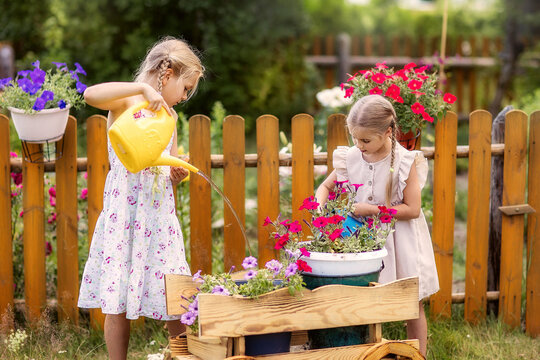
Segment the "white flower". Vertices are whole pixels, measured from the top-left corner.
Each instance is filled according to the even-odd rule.
[[[158,354],[151,354],[147,355],[147,360],[164,360],[164,355],[160,353],[156,353]]]
[[[344,98],[345,92],[338,86],[330,89],[326,89],[321,91],[316,94],[316,97],[320,104],[325,107],[336,108],[352,104],[352,98]]]

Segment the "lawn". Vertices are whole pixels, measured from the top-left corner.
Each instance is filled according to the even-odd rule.
[[[496,319],[490,317],[480,325],[472,326],[463,321],[463,305],[453,305],[453,319],[429,323],[429,339],[428,360],[460,359],[505,360],[512,359],[540,359],[540,339],[532,339],[519,330],[511,331]],[[81,326],[60,325],[46,316],[35,328],[21,328],[27,336],[17,349],[17,340],[9,340],[2,335],[0,347],[0,358],[6,360],[37,359],[107,359],[106,349],[102,332],[88,330],[86,315],[81,318]],[[162,352],[167,344],[167,333],[162,322],[146,320],[144,326],[133,328],[130,343],[129,359],[147,359],[148,355]],[[384,324],[383,329],[383,337],[390,339],[405,339],[406,329],[402,322]]]

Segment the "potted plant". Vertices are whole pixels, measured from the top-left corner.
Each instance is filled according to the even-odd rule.
[[[79,64],[75,62],[75,70],[69,70],[65,63],[53,62],[55,69],[44,70],[40,68],[40,63],[38,59],[32,65],[34,69],[19,71],[15,79],[9,78],[0,79],[0,106],[9,110],[19,137],[21,141],[41,143],[57,141],[63,136],[71,107],[79,108],[84,102],[82,94],[87,87],[79,80],[79,75],[86,75],[85,71]]]
[[[193,335],[189,335],[187,341],[189,350],[191,344],[190,340],[199,332],[198,316],[199,312],[198,303],[198,295],[204,293],[225,296],[237,296],[255,299],[264,294],[286,287],[291,295],[299,293],[303,288],[302,276],[298,272],[299,268],[296,257],[292,256],[288,257],[283,262],[273,259],[266,263],[264,268],[258,269],[257,259],[251,256],[244,259],[243,264],[245,271],[233,274],[234,266],[229,272],[212,275],[202,275],[200,270],[193,277],[193,281],[198,284],[197,292],[189,298],[183,298],[190,304],[183,309],[187,310],[181,317],[181,322],[189,327],[190,331]],[[269,354],[289,351],[291,333],[281,333],[245,336],[245,354],[251,356]]]
[[[387,237],[394,229],[396,209],[379,207],[380,212],[376,216],[357,219],[350,215],[356,194],[362,184],[350,184],[346,181],[336,181],[334,189],[330,194],[327,202],[322,206],[311,197],[306,198],[299,209],[308,211],[311,215],[311,221],[307,222],[313,235],[307,236],[308,241],[303,241],[306,237],[303,233],[299,221],[279,220],[273,221],[267,217],[263,225],[274,227],[269,236],[278,240],[275,246],[288,256],[298,256],[297,264],[302,272],[307,289],[311,289],[330,284],[338,284],[358,286],[368,286],[370,282],[376,282],[383,267],[383,259],[388,254],[384,246]],[[365,342],[368,332],[366,326],[355,326],[334,329],[312,330],[308,332],[312,348],[322,348],[357,344]]]
[[[341,84],[341,88],[345,91],[345,97],[355,100],[367,95],[374,94],[385,96],[393,105],[397,116],[398,134],[398,141],[409,150],[414,149],[426,122],[432,123],[443,118],[446,112],[456,100],[455,96],[449,93],[444,93],[437,89],[438,83],[438,75],[434,72],[428,73],[432,69],[431,65],[418,66],[414,63],[410,63],[397,71],[387,66],[383,62],[368,70],[361,70],[350,77],[346,83]]]

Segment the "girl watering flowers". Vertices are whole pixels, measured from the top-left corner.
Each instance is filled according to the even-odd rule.
[[[171,337],[180,334],[185,328],[175,316],[168,316],[166,311],[164,283],[164,273],[190,275],[190,270],[186,261],[182,234],[176,214],[173,187],[187,175],[187,171],[181,168],[158,167],[158,170],[148,168],[136,173],[130,173],[122,164],[108,143],[110,168],[105,185],[103,207],[95,228],[88,260],[84,271],[78,305],[83,308],[99,308],[106,314],[104,332],[110,359],[126,359],[129,338],[130,320],[143,316],[166,321]],[[137,103],[148,101],[149,106],[133,116],[140,121],[164,107],[169,114],[177,118],[172,106],[185,101],[192,95],[205,69],[192,49],[183,41],[167,37],[152,47],[141,65],[134,82],[123,83],[119,82],[99,84],[88,88],[84,94],[87,103],[100,109],[108,111],[108,128],[127,109]],[[177,155],[177,135],[175,130],[166,149],[173,156]]]
[[[347,126],[356,146],[350,147],[339,147],[334,151],[333,160],[334,170],[316,191],[317,202],[324,206],[336,181],[362,185],[358,189],[352,212],[356,217],[373,216],[385,211],[391,211],[396,219],[395,231],[389,234],[385,245],[389,254],[384,260],[385,267],[380,274],[379,282],[385,283],[402,278],[414,276],[419,277],[419,319],[407,321],[407,337],[420,339],[420,351],[425,357],[427,340],[427,325],[422,300],[439,290],[438,278],[430,235],[425,218],[421,210],[421,189],[426,181],[428,170],[427,162],[420,151],[408,151],[396,142],[397,120],[395,111],[391,103],[380,95],[369,95],[359,99],[353,106],[347,117]]]

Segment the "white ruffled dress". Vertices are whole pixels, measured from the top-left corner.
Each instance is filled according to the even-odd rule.
[[[407,277],[419,276],[419,300],[423,299],[439,291],[439,284],[432,243],[427,224],[422,211],[418,218],[410,220],[398,220],[395,225],[395,232],[389,235],[385,246],[388,250],[388,254],[384,261],[385,266],[380,275],[379,282],[384,283]],[[356,146],[346,147],[341,146],[335,150],[333,156],[333,165],[336,171],[338,182],[347,180],[354,184],[363,184],[358,191],[356,201],[376,205],[385,205],[386,199],[386,188],[390,171],[390,154],[382,160],[371,163],[364,160],[362,153]],[[400,145],[396,144],[391,205],[395,206],[403,202],[403,194],[410,171],[412,165],[416,166],[420,187],[424,186],[427,178],[428,170],[428,164],[421,151],[409,151]]]
[[[161,320],[174,320],[180,317],[167,315],[166,307],[164,274],[190,274],[189,266],[186,262],[182,232],[177,218],[169,165],[143,169],[138,173],[130,173],[118,159],[109,141],[108,146],[110,168],[104,188],[103,209],[96,223],[89,254],[81,283],[78,306],[82,308],[100,308],[104,314],[117,314],[126,313],[127,319],[136,319],[140,316]],[[169,153],[174,141],[172,137],[163,154]],[[134,117],[143,120],[147,113],[138,112]]]

